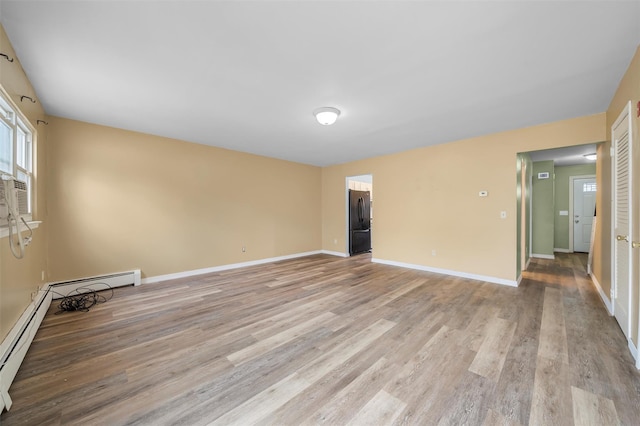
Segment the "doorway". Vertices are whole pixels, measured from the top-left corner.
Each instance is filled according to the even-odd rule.
[[[346,253],[351,256],[358,254],[372,252],[373,206],[373,177],[370,173],[364,175],[350,176],[346,178]]]
[[[575,217],[572,195],[573,185],[572,177],[596,177],[596,163],[594,158],[598,143],[518,153],[517,182],[519,217],[517,226],[518,238],[518,263],[524,271],[529,257],[538,257],[552,259],[557,252],[570,252],[574,251]],[[584,233],[586,242],[591,239],[591,227],[587,221]],[[579,250],[589,252],[589,245]],[[529,207],[524,201],[529,196]],[[591,185],[587,189],[595,189]]]

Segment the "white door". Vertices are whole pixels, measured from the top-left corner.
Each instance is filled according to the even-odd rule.
[[[629,115],[630,110],[629,104],[612,127],[613,161],[613,178],[614,190],[613,211],[612,272],[613,276],[612,285],[613,308],[615,317],[619,324],[625,336],[629,339],[630,325],[630,319],[629,314],[630,310],[631,248],[632,223],[630,219],[630,209],[632,185],[631,174],[631,162],[630,125]]]
[[[573,251],[589,253],[590,249],[590,244],[594,213],[596,198],[596,182],[595,178],[581,178],[573,180]]]

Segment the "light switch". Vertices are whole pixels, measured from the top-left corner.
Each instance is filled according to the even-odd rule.
[[[500,214],[500,218],[505,219],[507,216],[507,212],[505,211],[501,211]]]
[[[487,197],[488,195],[488,191],[482,190],[484,191],[480,191],[479,194],[480,197]]]
[[[568,216],[569,212],[564,210],[560,211],[559,210],[559,215],[562,216]]]

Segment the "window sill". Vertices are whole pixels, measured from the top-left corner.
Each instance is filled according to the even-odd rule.
[[[9,236],[9,230],[7,225],[2,225],[4,226],[0,226],[0,238],[4,238]],[[37,229],[42,222],[43,221],[27,221],[29,227],[33,230]],[[20,226],[20,230],[21,232],[27,230],[26,226],[25,226],[21,222]]]

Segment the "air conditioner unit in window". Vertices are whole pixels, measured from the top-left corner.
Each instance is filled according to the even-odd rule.
[[[17,218],[28,213],[28,196],[26,183],[9,176],[3,176],[2,181],[4,185],[0,185],[0,205],[4,205],[4,207],[0,207],[0,219],[7,219],[8,215],[10,214]]]
[[[2,222],[6,221],[9,229],[9,241],[11,250],[15,257],[21,259],[24,255],[25,247],[31,242],[31,230],[24,218],[24,215],[28,214],[28,195],[26,183],[4,174],[0,186],[0,225],[5,225]],[[30,234],[27,238],[23,238],[21,230],[21,222],[29,230]]]

